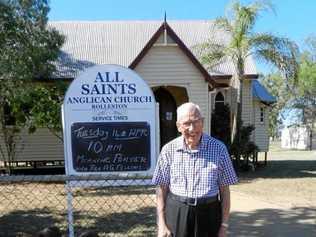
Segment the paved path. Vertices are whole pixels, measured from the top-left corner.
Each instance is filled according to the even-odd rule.
[[[260,200],[236,191],[231,191],[231,198],[232,202],[230,224],[228,235],[230,237],[253,237],[251,236],[260,237],[316,237],[316,207],[294,207],[286,203],[273,203],[268,200]]]

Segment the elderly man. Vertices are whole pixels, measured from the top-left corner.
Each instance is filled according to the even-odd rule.
[[[153,178],[153,184],[157,185],[158,237],[225,237],[227,229],[230,209],[230,194],[229,185],[237,183],[237,178],[232,165],[227,149],[223,143],[203,133],[203,118],[199,106],[192,103],[186,103],[177,108],[177,126],[178,130],[182,135],[165,145],[161,151]]]

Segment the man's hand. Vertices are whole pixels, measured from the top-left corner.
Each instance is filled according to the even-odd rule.
[[[218,237],[226,237],[226,232],[227,228],[223,226],[221,226],[218,233]]]
[[[165,214],[165,212],[166,198],[169,191],[169,188],[165,186],[162,185],[157,187],[157,206],[158,224],[158,237],[172,237],[172,234],[166,223]]]
[[[230,191],[229,186],[220,186],[221,205],[222,207],[222,223],[220,229],[218,233],[218,237],[226,237],[226,232],[228,227],[228,223],[230,212]]]
[[[172,234],[168,227],[165,225],[160,225],[158,228],[158,237],[172,237]]]

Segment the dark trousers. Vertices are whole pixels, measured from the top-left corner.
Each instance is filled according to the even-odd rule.
[[[191,206],[173,199],[168,196],[166,202],[166,220],[167,224],[171,230],[173,237],[217,237],[221,222],[222,215],[220,201],[215,201],[209,204],[202,204],[195,206]]]

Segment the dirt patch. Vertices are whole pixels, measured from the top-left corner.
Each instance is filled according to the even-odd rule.
[[[268,159],[267,166],[263,166],[263,153],[258,157],[261,162],[261,166],[258,167],[255,172],[251,172],[240,173],[240,182],[238,185],[231,187],[232,191],[239,192],[253,197],[282,205],[293,207],[297,206],[316,207],[316,151],[285,150],[280,148],[280,143],[272,143],[268,155]]]
[[[72,200],[73,209],[74,227],[76,236],[87,230],[94,230],[100,233],[100,236],[156,236],[155,194],[154,187],[142,186],[134,187],[109,187],[87,188],[73,188],[73,202]],[[67,196],[64,185],[59,183],[25,183],[18,183],[4,184],[0,185],[0,237],[32,236],[41,229],[52,225],[56,225],[61,229],[65,236],[68,236],[67,231]]]

